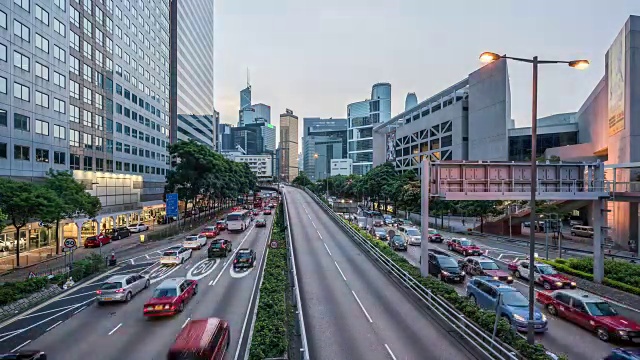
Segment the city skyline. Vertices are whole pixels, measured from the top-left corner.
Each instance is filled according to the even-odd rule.
[[[332,1],[300,7],[287,0],[271,4],[216,3],[216,94],[216,109],[221,112],[221,122],[233,123],[239,107],[237,93],[246,81],[246,67],[251,69],[253,86],[261,89],[261,95],[252,101],[268,103],[279,112],[291,107],[302,117],[345,117],[347,104],[366,99],[364,92],[377,82],[389,82],[393,85],[392,116],[403,111],[406,94],[415,91],[419,102],[482,66],[478,59],[480,53],[487,50],[518,56],[538,55],[542,58],[568,60],[576,58],[588,58],[592,65],[586,72],[577,72],[561,67],[543,68],[540,73],[539,117],[577,110],[601,78],[604,71],[604,54],[621,24],[629,15],[640,14],[640,2],[619,1],[617,6],[590,0],[578,7],[571,4],[554,4],[554,12],[550,13],[536,4],[513,4],[508,1],[496,1],[492,13],[486,14],[485,5],[468,2],[453,4],[426,4],[407,0],[392,9],[378,1],[363,7],[363,0],[346,3]],[[512,115],[518,127],[530,125],[530,99],[531,68],[515,63],[510,70],[512,90]],[[361,40],[365,35],[372,39],[383,37],[389,48],[364,66],[355,57],[326,55],[344,52],[349,46],[353,54],[372,46],[370,41]],[[270,61],[264,54],[269,49],[277,51],[293,45],[302,56]],[[236,47],[238,39],[256,31],[259,26],[262,41],[250,47]],[[381,22],[390,17],[404,18],[393,30],[383,26],[376,30],[361,23]],[[447,28],[446,59],[431,54],[443,37],[443,28]],[[415,55],[399,57],[395,54],[420,41],[427,45],[415,49]],[[452,19],[447,14],[455,15],[461,26],[443,26]],[[545,27],[532,32],[541,18],[545,20]],[[428,17],[429,21],[415,22],[415,14]],[[303,29],[295,34],[287,31],[290,25]],[[256,19],[249,23],[238,21],[238,17]],[[264,22],[276,25],[265,29]],[[424,33],[436,36],[422,38]],[[289,19],[278,24],[281,17]],[[384,67],[392,61],[394,67]],[[432,17],[423,14],[439,14]]]

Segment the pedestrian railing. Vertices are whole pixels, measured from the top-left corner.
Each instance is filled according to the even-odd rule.
[[[387,271],[416,296],[420,301],[424,305],[459,334],[465,341],[466,345],[473,348],[488,358],[501,360],[512,359],[524,359],[516,350],[498,339],[492,340],[492,335],[482,329],[442,298],[434,294],[396,264],[360,234],[352,228],[319,198],[307,189],[303,190],[312,197],[337,225],[362,249],[376,262]]]

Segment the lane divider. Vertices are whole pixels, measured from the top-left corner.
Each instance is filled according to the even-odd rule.
[[[12,350],[11,351],[11,352],[15,352],[22,348],[31,342],[31,340],[29,340],[24,343],[20,345]]]
[[[221,277],[222,275],[225,271],[227,267],[231,262],[234,257],[241,247],[242,245],[247,239],[251,233],[255,228],[255,226],[252,226],[248,233],[245,236],[233,253],[230,259],[229,259],[224,263],[223,267],[218,275],[213,281],[209,282],[209,286],[214,286],[218,281]]]
[[[55,309],[42,312],[28,315],[22,317],[19,319],[24,319],[26,318],[38,316],[48,313],[64,310],[70,308],[75,307],[75,305],[71,305],[69,306],[63,307]],[[0,334],[0,336],[4,335],[5,334]]]
[[[47,332],[51,330],[63,322],[61,321],[56,322],[54,325],[53,325],[46,329],[45,332]]]
[[[323,244],[327,251],[330,256],[332,256],[332,255],[326,243],[324,241]]]
[[[387,344],[384,344],[385,347],[389,354],[393,360],[396,360],[396,358],[390,348]]]
[[[191,319],[190,317],[186,319],[186,320],[181,327],[182,328],[184,328],[188,323]]]
[[[118,325],[112,330],[107,334],[110,335],[111,335],[117,331],[122,325],[122,323],[121,323]]]
[[[370,323],[373,323],[373,321],[368,313],[354,291],[352,289],[352,293],[359,305],[363,311],[365,315]]]
[[[322,241],[323,239],[323,238],[319,231],[317,230],[316,229],[318,236],[319,236]]]
[[[342,277],[345,282],[347,281],[347,280],[344,274],[340,268],[336,261],[334,261],[334,263],[336,266]]]

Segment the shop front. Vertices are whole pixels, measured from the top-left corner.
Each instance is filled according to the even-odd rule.
[[[15,257],[18,246],[21,253],[20,265],[24,266],[38,262],[55,255],[55,235],[56,227],[36,222],[33,222],[20,229],[19,236],[19,241],[16,241],[16,229],[12,226],[7,226],[0,235],[0,270],[8,270],[14,268],[16,260]]]

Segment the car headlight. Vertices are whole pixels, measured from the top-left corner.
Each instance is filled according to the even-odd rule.
[[[571,286],[574,287],[578,286],[577,285],[576,282],[571,282]]]
[[[512,276],[508,276],[507,280],[509,281],[513,280]]]
[[[465,276],[467,274],[463,271],[461,271],[461,276]]]
[[[515,320],[523,322],[527,321],[524,317],[516,314],[514,314],[513,317]]]
[[[442,275],[445,276],[449,276],[450,274],[448,272],[444,271],[442,271]]]
[[[546,316],[543,314],[542,314],[541,318],[543,322],[546,322],[547,320]]]
[[[620,336],[627,336],[628,334],[629,333],[625,330],[619,330],[618,333]]]
[[[562,287],[563,283],[561,282],[556,282],[555,285],[559,287]]]
[[[494,279],[492,280],[498,280],[500,279],[496,276],[492,278]]]

